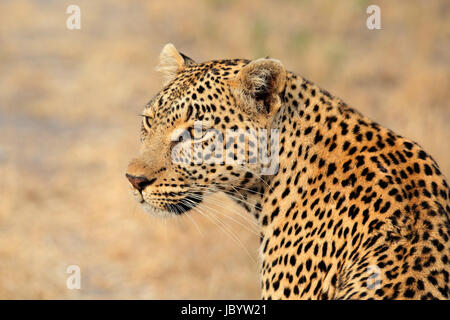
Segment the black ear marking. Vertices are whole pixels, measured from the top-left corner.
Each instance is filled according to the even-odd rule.
[[[193,110],[193,109],[192,105],[189,105],[187,110],[186,119],[185,121],[188,121],[190,118],[192,114]]]
[[[180,52],[179,52],[184,61],[184,64],[187,66],[195,65],[196,63],[193,59]]]

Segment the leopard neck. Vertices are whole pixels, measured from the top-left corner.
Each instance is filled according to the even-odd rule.
[[[337,157],[337,133],[332,133],[334,128],[338,126],[341,134],[345,134],[348,126],[353,125],[359,120],[369,121],[345,105],[345,103],[309,81],[292,73],[288,73],[286,85],[282,98],[283,102],[279,110],[272,120],[270,128],[278,130],[279,148],[278,154],[279,168],[275,174],[260,176],[258,185],[254,186],[251,191],[240,190],[240,195],[246,200],[239,204],[254,215],[260,226],[262,234],[266,228],[270,228],[282,210],[284,218],[288,217],[290,213],[289,208],[294,207],[294,202],[301,202],[305,200],[311,185],[326,176],[330,162]],[[281,209],[270,212],[274,207]],[[291,193],[298,194],[293,198]],[[297,216],[291,218],[299,219]]]
[[[331,128],[344,124],[344,120],[352,122],[356,112],[349,108],[339,99],[334,97],[306,79],[292,73],[288,73],[286,86],[283,97],[283,103],[279,111],[274,117],[271,125],[271,129],[277,129],[279,134],[279,168],[277,174],[270,176],[265,176],[261,186],[264,190],[264,195],[260,196],[261,207],[276,208],[273,212],[262,212],[258,216],[258,220],[262,229],[270,225],[282,213],[284,219],[290,215],[289,208],[294,208],[296,202],[302,202],[306,197],[310,186],[327,174],[327,167],[329,160],[336,157],[337,135],[332,133]],[[299,194],[292,198],[292,193]]]

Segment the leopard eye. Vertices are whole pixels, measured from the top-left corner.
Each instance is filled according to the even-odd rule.
[[[190,135],[188,130],[182,129],[177,129],[171,136],[171,144],[174,145],[175,145],[186,140],[190,138]]]
[[[149,130],[151,128],[150,119],[148,116],[143,115],[143,119],[144,118],[143,120],[145,125]]]
[[[200,130],[197,128],[197,129],[193,127],[190,127],[187,129],[191,137],[191,139],[196,141],[201,140],[205,137],[206,131],[203,127],[200,132],[196,132],[196,130]]]
[[[178,138],[174,141],[172,142],[177,143],[184,141],[183,140],[183,135],[182,135],[178,136]]]

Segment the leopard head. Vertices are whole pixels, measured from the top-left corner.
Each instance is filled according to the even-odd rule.
[[[282,105],[282,95],[286,81],[286,70],[279,61],[267,58],[252,61],[240,59],[220,60],[197,63],[177,50],[172,44],[167,44],[162,50],[158,69],[164,74],[166,81],[162,90],[153,97],[143,110],[140,137],[141,141],[139,153],[129,164],[126,175],[131,184],[134,196],[146,212],[162,217],[170,216],[186,212],[197,206],[207,194],[239,188],[250,190],[261,183],[261,175],[276,173],[277,165],[275,158],[277,142],[272,127],[273,120]]]

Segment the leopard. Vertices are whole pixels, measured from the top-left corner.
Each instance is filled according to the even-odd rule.
[[[279,299],[345,300],[350,299],[449,299],[450,245],[450,190],[445,177],[433,157],[418,144],[369,119],[337,97],[296,73],[287,70],[279,60],[268,57],[256,59],[221,59],[198,63],[182,53],[169,43],[161,51],[158,69],[165,77],[163,88],[146,104],[142,116],[139,151],[129,164],[126,173],[135,199],[147,213],[157,217],[176,217],[196,210],[206,197],[217,192],[223,192],[241,207],[258,225],[261,298],[266,300]]]

